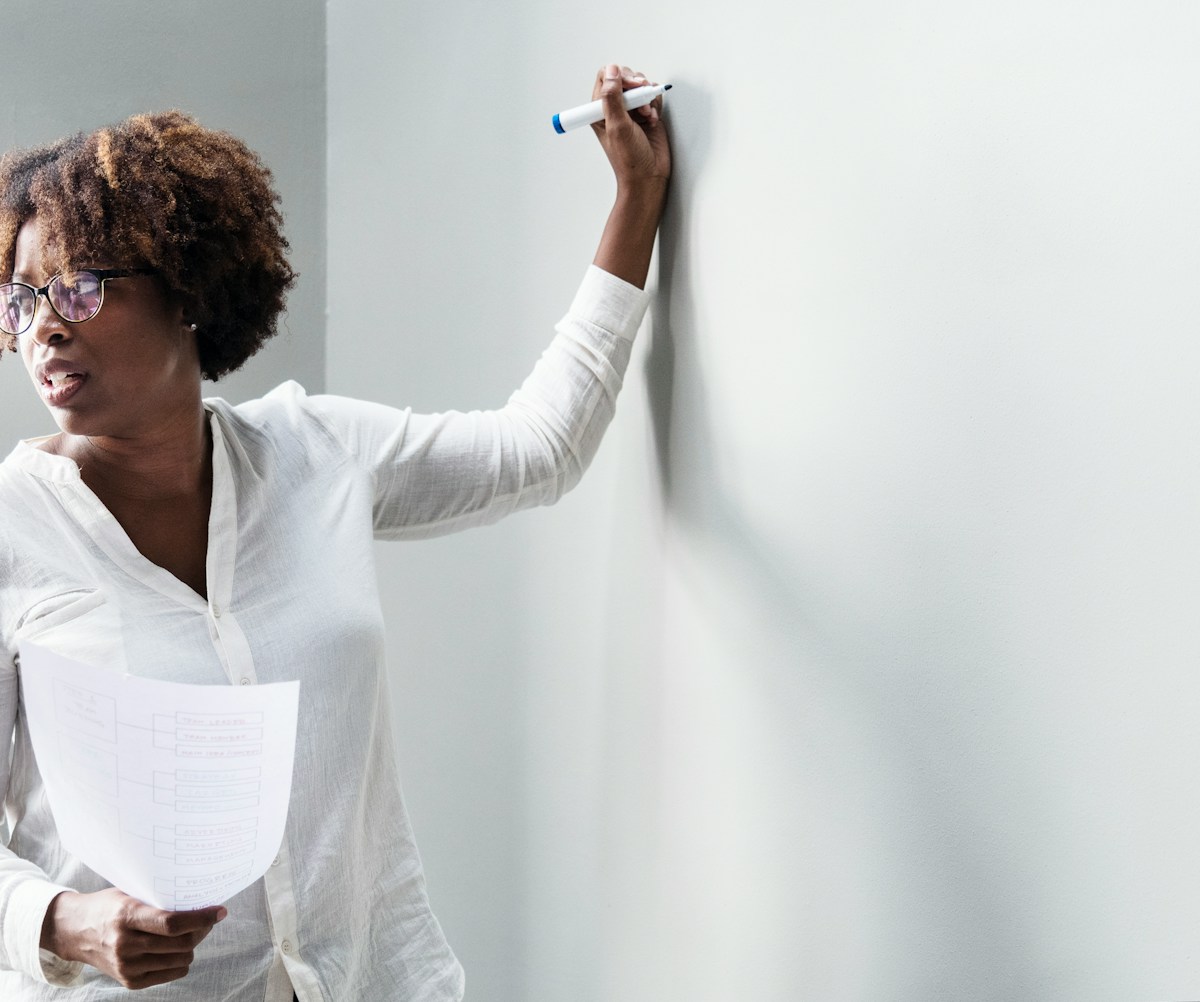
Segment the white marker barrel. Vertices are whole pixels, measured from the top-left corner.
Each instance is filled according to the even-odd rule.
[[[560,113],[553,116],[552,123],[558,133],[563,134],[572,129],[602,121],[604,117],[603,104],[602,100],[596,100]],[[625,91],[623,97],[624,105],[627,111],[649,104],[658,96],[671,88],[672,84],[659,84],[640,87]]]

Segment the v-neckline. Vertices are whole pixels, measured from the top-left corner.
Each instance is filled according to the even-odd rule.
[[[68,458],[44,452],[30,441],[21,443],[34,455],[26,457],[33,473],[53,472],[54,476],[45,478],[63,483],[68,489],[62,495],[66,509],[110,559],[133,577],[186,607],[217,612],[227,606],[232,589],[232,572],[236,549],[236,496],[229,456],[221,421],[215,412],[206,405],[212,444],[212,494],[209,511],[205,577],[208,594],[207,599],[179,578],[141,553],[117,519],[82,479],[78,465]]]

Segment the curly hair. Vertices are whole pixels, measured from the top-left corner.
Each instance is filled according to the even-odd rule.
[[[101,260],[117,266],[151,266],[181,305],[187,321],[196,325],[202,375],[213,380],[242,366],[276,331],[285,296],[297,277],[285,256],[288,249],[271,172],[243,142],[227,133],[205,128],[179,110],[138,116],[88,134],[81,133],[38,148],[7,153],[0,160],[0,282],[12,279],[17,234],[23,224],[36,213],[44,242],[42,256],[59,272],[87,267]],[[6,336],[8,350],[16,350],[16,337]]]

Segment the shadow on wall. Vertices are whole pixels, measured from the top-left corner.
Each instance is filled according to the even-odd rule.
[[[714,434],[696,335],[704,326],[696,314],[692,286],[696,270],[692,255],[691,210],[710,149],[714,109],[711,96],[685,80],[675,80],[679,93],[687,95],[688,132],[675,131],[669,115],[663,118],[670,132],[675,167],[659,238],[657,288],[652,306],[653,334],[645,364],[656,461],[662,496],[668,519],[737,557],[745,572],[738,582],[752,588],[756,605],[772,612],[771,621],[793,623],[798,634],[802,628],[799,618],[806,604],[794,577],[773,558],[770,545],[753,531],[733,498],[724,490],[714,459]],[[717,332],[716,337],[741,336],[741,332]]]
[[[701,272],[689,226],[713,135],[713,100],[699,88],[678,78],[675,105],[689,130],[670,129],[675,168],[660,235],[652,340],[645,362],[656,461],[667,522],[682,546],[717,565],[722,597],[744,612],[737,627],[746,633],[730,639],[728,671],[771,736],[758,746],[778,800],[747,821],[744,841],[764,850],[744,901],[726,903],[760,919],[755,934],[792,958],[793,969],[760,988],[768,995],[783,985],[818,987],[820,969],[846,950],[820,956],[821,944],[842,941],[862,969],[864,997],[879,989],[899,1000],[973,988],[992,977],[1035,981],[1046,957],[1020,907],[1030,878],[1016,845],[1000,846],[983,785],[1006,773],[1011,795],[1036,788],[1036,781],[1009,752],[967,729],[972,672],[1003,671],[1003,647],[984,611],[971,611],[976,582],[965,576],[950,535],[928,512],[896,512],[900,532],[914,543],[909,559],[886,569],[895,601],[874,609],[855,607],[855,595],[824,579],[820,569],[798,567],[756,529],[721,478],[701,352],[705,320],[695,314],[694,282],[721,280]],[[786,401],[780,401],[780,425],[763,433],[780,435],[779,462],[804,461],[788,440]],[[737,337],[752,350],[769,350],[769,332],[715,331],[713,337]],[[811,943],[798,949],[797,934]]]

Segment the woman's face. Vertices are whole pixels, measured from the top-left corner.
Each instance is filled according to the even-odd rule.
[[[21,357],[40,396],[65,434],[95,437],[132,438],[160,431],[173,416],[189,414],[193,421],[199,405],[201,372],[194,333],[183,323],[182,312],[155,276],[136,276],[106,281],[102,306],[94,317],[78,324],[63,321],[40,295],[32,326],[18,338]],[[13,279],[40,289],[55,275],[43,263],[39,222],[35,215],[21,227],[16,242]],[[122,266],[128,262],[93,261],[82,264],[96,268]]]

